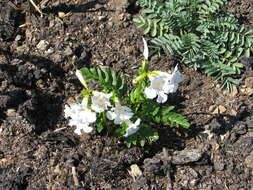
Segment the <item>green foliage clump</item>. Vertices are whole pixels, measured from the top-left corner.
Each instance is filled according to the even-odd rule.
[[[206,74],[213,76],[214,81],[221,81],[221,88],[225,87],[231,92],[233,84],[238,84],[237,75],[240,74],[243,64],[240,63],[239,58],[243,56],[249,57],[251,53],[251,49],[253,42],[253,30],[244,27],[238,24],[237,19],[231,14],[222,12],[221,9],[227,2],[227,0],[152,0],[137,0],[137,4],[144,8],[142,16],[135,18],[134,21],[138,27],[143,28],[144,34],[152,37],[151,41],[154,47],[156,52],[163,50],[168,56],[172,56],[179,59],[187,65],[193,66],[196,69],[203,69]]]
[[[143,146],[147,143],[151,143],[159,139],[159,135],[157,129],[158,124],[161,124],[165,126],[177,127],[181,126],[188,129],[190,125],[186,117],[174,112],[174,106],[163,106],[153,100],[147,98],[144,94],[144,90],[149,84],[149,75],[157,72],[148,71],[147,62],[148,61],[144,60],[142,66],[139,70],[134,89],[128,89],[125,80],[123,73],[117,73],[110,68],[97,67],[91,68],[82,68],[80,71],[85,81],[85,88],[81,93],[82,96],[89,99],[88,104],[90,108],[92,94],[95,90],[90,89],[86,83],[92,81],[99,85],[95,89],[105,93],[112,93],[111,102],[112,106],[116,106],[120,101],[120,104],[128,106],[134,112],[134,119],[141,118],[140,128],[137,132],[125,138],[124,135],[128,126],[124,123],[116,126],[113,122],[108,120],[105,112],[97,113],[96,128],[98,132],[105,130],[111,134],[124,139],[124,141],[128,147],[138,144]]]

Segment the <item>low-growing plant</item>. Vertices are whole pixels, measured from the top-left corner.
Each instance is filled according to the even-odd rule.
[[[132,90],[127,87],[123,73],[117,73],[110,68],[99,67],[91,68],[83,68],[76,71],[76,75],[83,85],[84,87],[81,93],[83,101],[66,105],[65,106],[65,117],[70,118],[69,125],[76,126],[75,133],[80,134],[82,132],[89,133],[93,130],[92,123],[94,123],[98,132],[105,130],[109,133],[123,139],[127,146],[136,145],[137,143],[143,146],[147,143],[151,143],[159,139],[159,135],[157,129],[158,125],[167,126],[181,127],[188,128],[190,125],[185,117],[177,113],[173,112],[174,106],[161,105],[167,101],[168,94],[176,92],[179,84],[182,80],[182,76],[176,67],[172,73],[168,73],[159,71],[149,71],[148,64],[148,49],[145,39],[144,41],[144,59],[138,71],[138,76],[133,81],[135,87]],[[96,82],[98,89],[90,89],[88,85],[90,81]]]
[[[253,31],[238,24],[237,19],[231,14],[222,12],[221,9],[227,2],[227,0],[152,0],[137,0],[137,4],[144,8],[142,16],[135,18],[134,21],[138,27],[143,28],[144,34],[152,37],[151,43],[152,43],[157,53],[162,50],[168,55],[181,60],[184,64],[192,66],[196,69],[203,69],[206,74],[213,76],[213,81],[221,81],[221,88],[226,87],[231,93],[233,85],[238,85],[237,75],[241,73],[243,65],[238,59],[242,56],[249,57],[251,53],[251,49],[253,42]]]

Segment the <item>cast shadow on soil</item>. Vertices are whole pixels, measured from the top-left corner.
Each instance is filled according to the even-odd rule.
[[[209,130],[216,135],[220,136],[225,134],[229,131],[235,130],[240,131],[242,131],[246,129],[245,127],[245,123],[247,126],[247,122],[245,122],[246,118],[253,114],[251,109],[249,110],[245,109],[240,112],[238,112],[235,116],[226,114],[219,114],[215,116],[212,115],[214,114],[206,113],[202,113],[204,112],[198,113],[191,113],[191,115],[195,114],[196,115],[204,115],[202,114],[213,116],[206,122]],[[205,130],[203,126],[201,127],[199,127],[193,130],[192,131],[192,137],[199,135],[199,134]]]
[[[48,14],[49,13],[67,12],[79,13],[88,12],[95,12],[89,10],[95,8],[97,4],[104,4],[100,1],[102,0],[93,0],[95,1],[88,2],[84,4],[75,4],[67,5],[64,3],[58,3],[60,4],[54,7],[46,8],[42,10],[43,12]],[[111,10],[106,10],[102,7],[95,10],[96,11],[109,11]]]
[[[18,92],[23,92],[22,99],[18,98],[20,93],[13,93],[17,91],[8,88],[9,92],[5,92],[6,96],[9,96],[9,100],[6,105],[6,109],[11,107],[15,107],[20,115],[21,115],[29,122],[35,126],[34,132],[39,133],[39,134],[55,126],[61,116],[63,100],[64,98],[61,92],[64,90],[64,86],[62,82],[62,78],[64,77],[64,71],[59,65],[55,64],[50,60],[46,58],[40,56],[26,55],[21,55],[10,61],[9,65],[7,65],[3,68],[0,69],[7,75],[8,85],[12,86],[14,89],[18,89]],[[43,81],[43,88],[37,85],[38,81]]]
[[[34,71],[34,75],[39,75],[34,77],[35,81],[42,80],[50,80],[44,84],[46,85],[45,89],[42,89],[37,86],[31,90],[32,92],[29,98],[24,104],[19,107],[19,110],[22,114],[30,123],[35,125],[35,133],[41,133],[49,129],[54,126],[55,126],[61,115],[63,100],[64,97],[60,95],[64,87],[61,78],[64,77],[64,71],[59,65],[55,64],[50,60],[41,56],[25,55],[17,57],[25,62],[29,62],[34,65],[38,69]],[[46,73],[40,75],[40,71],[44,69]]]
[[[160,124],[154,124],[154,129],[155,127],[158,131],[159,135],[159,140],[151,145],[147,145],[146,147],[149,151],[147,156],[150,157],[154,156],[157,153],[161,152],[163,148],[171,149],[176,150],[183,150],[185,147],[185,142],[189,139],[198,134],[195,126],[192,126],[188,129],[181,127],[178,128]],[[168,97],[167,103],[162,106],[175,106],[175,108],[172,112],[178,113],[186,107],[182,104],[186,99],[184,96],[179,93],[174,93],[176,94],[170,94]],[[190,119],[189,122],[191,123]]]

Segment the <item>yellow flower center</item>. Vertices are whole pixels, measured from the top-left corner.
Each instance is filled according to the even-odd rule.
[[[102,98],[100,98],[97,100],[101,103],[104,103],[106,101]]]
[[[123,108],[118,108],[118,112],[123,112],[124,111]]]
[[[159,88],[159,86],[160,88],[162,84],[161,83],[161,82],[157,82],[156,81],[155,86]]]

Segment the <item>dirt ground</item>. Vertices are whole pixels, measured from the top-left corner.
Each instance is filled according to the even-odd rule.
[[[176,111],[188,117],[191,123],[190,130],[158,127],[161,136],[160,140],[152,145],[148,145],[143,148],[137,147],[128,148],[116,139],[104,133],[78,136],[73,133],[73,128],[68,126],[63,114],[64,105],[69,102],[81,91],[81,86],[74,73],[76,69],[87,66],[100,65],[111,66],[117,71],[123,71],[129,78],[133,75],[139,65],[142,58],[142,32],[133,25],[132,18],[138,15],[140,10],[134,5],[134,1],[120,0],[42,0],[40,6],[44,14],[42,18],[26,0],[0,1],[0,190],[119,190],[123,189],[136,190],[142,189],[149,190],[253,190],[253,76],[252,59],[244,59],[245,69],[240,77],[240,86],[231,94],[219,89],[217,84],[212,83],[211,78],[196,72],[192,69],[181,65],[180,69],[184,75],[185,79],[177,93],[170,96],[168,104],[177,106]],[[225,9],[237,16],[241,24],[253,28],[253,0],[231,0]],[[163,56],[153,56],[150,62],[152,68],[167,71],[173,68],[177,63]]]

